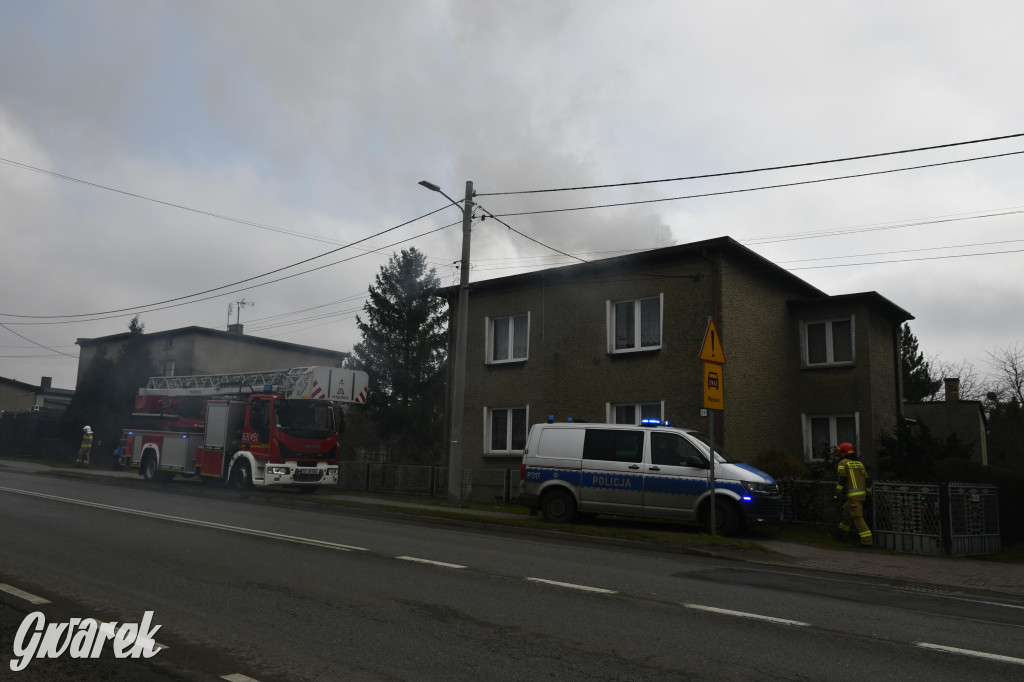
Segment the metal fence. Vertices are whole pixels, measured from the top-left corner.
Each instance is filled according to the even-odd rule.
[[[440,467],[374,463],[348,461],[340,463],[339,486],[344,489],[371,492],[438,497],[444,498],[448,496],[448,467]],[[518,492],[519,469],[464,469],[461,499],[482,502],[513,502]]]
[[[876,546],[904,553],[937,555],[944,551],[948,554],[958,556],[996,553],[1001,550],[997,489],[996,485],[963,483],[937,484],[886,481],[873,483],[873,494],[865,505],[865,517],[873,531]],[[782,522],[837,524],[841,515],[841,506],[833,499],[835,484],[829,481],[784,480],[779,482],[783,501]]]

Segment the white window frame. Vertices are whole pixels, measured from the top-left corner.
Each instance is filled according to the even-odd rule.
[[[529,359],[530,311],[497,317],[485,317],[486,364],[502,364],[524,362]],[[509,319],[508,332],[508,339],[509,357],[502,359],[494,359],[495,321]],[[515,357],[515,335],[516,319],[526,316],[526,345],[525,354],[521,357]]]
[[[175,359],[167,359],[162,361],[161,362],[161,376],[168,377],[175,377]]]
[[[829,445],[833,447],[838,445],[837,418],[854,418],[855,439],[853,443],[855,450],[859,452],[860,429],[859,418],[859,411],[850,413],[814,414],[801,414],[805,462],[820,462],[823,458],[817,455],[816,448],[820,443],[813,442],[812,427],[812,419],[829,419]]]
[[[657,405],[659,410],[659,419],[664,420],[665,408],[665,401],[653,401],[630,402],[610,403],[606,403],[606,423],[626,423],[616,421],[616,410],[620,407],[633,407],[635,411],[636,421],[632,422],[633,425],[639,425],[642,415],[642,408],[646,406]]]
[[[483,411],[484,454],[497,455],[521,455],[525,450],[529,434],[529,405],[508,405],[506,406],[495,406],[485,407]],[[492,416],[495,410],[508,410],[508,417],[506,425],[505,444],[508,449],[493,449],[492,444]],[[525,410],[523,441],[523,449],[512,449],[512,430],[513,420],[511,414],[513,410]]]
[[[618,354],[655,351],[660,349],[663,343],[665,322],[664,317],[664,294],[660,293],[655,295],[638,297],[631,299],[606,300],[607,342],[608,354]],[[636,345],[631,348],[616,348],[616,320],[615,309],[618,304],[631,303],[635,306],[634,327],[634,337]],[[641,302],[658,298],[659,318],[658,341],[655,345],[645,346],[640,345],[642,336],[642,329]]]
[[[855,315],[837,317],[826,319],[800,322],[801,362],[803,367],[814,368],[821,367],[848,366],[854,364],[856,359],[856,348]],[[834,355],[835,347],[833,333],[833,325],[838,322],[850,322],[850,338],[851,358],[847,360],[836,361]],[[811,363],[810,358],[810,344],[808,336],[808,327],[821,324],[825,325],[826,361]]]

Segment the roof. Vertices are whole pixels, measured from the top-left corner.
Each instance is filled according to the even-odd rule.
[[[253,345],[257,345],[285,350],[306,351],[314,351],[327,354],[335,354],[347,358],[350,354],[346,352],[303,345],[246,335],[240,333],[224,331],[196,326],[190,326],[182,328],[143,334],[147,340],[158,340],[162,338],[195,335],[224,339]],[[82,347],[94,345],[117,343],[126,340],[130,337],[131,332],[125,332],[114,335],[94,338],[78,338],[75,343]]]
[[[587,262],[476,282],[470,285],[470,290],[477,293],[529,286],[554,279],[569,280],[579,280],[599,274],[606,275],[610,271],[626,271],[696,256],[705,256],[712,252],[728,254],[769,278],[781,279],[803,291],[810,297],[828,297],[825,293],[795,275],[744,246],[730,237],[726,236],[684,244],[644,251]],[[439,288],[436,295],[447,298],[457,296],[459,286]]]
[[[864,292],[805,299],[792,299],[786,304],[792,308],[807,308],[822,304],[832,304],[838,302],[862,302],[880,311],[891,319],[901,322],[915,319],[913,315],[883,296],[874,291]]]
[[[45,389],[40,385],[36,385],[27,383],[13,379],[0,376],[0,383],[9,385],[18,389],[41,395],[62,396],[73,396],[75,391],[71,389],[63,389],[50,387]]]

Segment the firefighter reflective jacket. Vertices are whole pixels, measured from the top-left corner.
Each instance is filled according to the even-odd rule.
[[[836,485],[836,494],[845,493],[849,499],[864,499],[871,491],[871,484],[864,464],[857,459],[843,458],[838,465],[838,479]]]

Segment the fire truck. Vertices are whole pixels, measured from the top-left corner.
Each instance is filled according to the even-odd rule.
[[[322,485],[338,484],[339,436],[344,427],[343,405],[366,403],[369,379],[365,372],[329,367],[305,367],[260,372],[150,378],[136,396],[132,428],[123,430],[118,460],[119,465],[136,467],[146,481],[168,481],[176,475],[199,476],[205,481],[225,483],[236,489],[289,485],[311,491]]]

